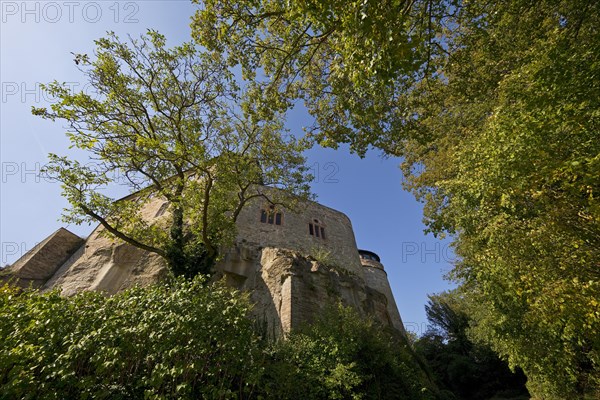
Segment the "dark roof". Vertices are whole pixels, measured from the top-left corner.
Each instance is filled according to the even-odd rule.
[[[373,257],[379,262],[381,262],[380,258],[376,253],[372,252],[373,251],[358,249],[359,254],[363,255],[369,255]]]

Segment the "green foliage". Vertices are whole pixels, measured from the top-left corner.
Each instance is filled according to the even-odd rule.
[[[220,284],[205,286],[201,278],[191,281],[181,280],[145,288],[134,288],[110,297],[94,292],[81,293],[69,298],[61,297],[57,291],[41,295],[32,291],[21,293],[7,286],[0,289],[0,334],[3,339],[0,343],[0,397],[14,399],[57,399],[80,398],[99,399],[240,398],[250,393],[260,371],[255,368],[255,357],[259,356],[257,340],[248,317],[249,304],[246,298]]]
[[[467,307],[464,299],[460,297],[459,292],[449,292],[429,297],[429,301],[426,307],[427,318],[430,324],[426,333],[414,343],[416,353],[425,359],[439,387],[448,389],[458,398],[467,400],[488,399],[504,396],[529,398],[529,394],[525,388],[525,377],[520,370],[515,373],[511,373],[506,362],[502,360],[487,346],[471,341],[468,336],[470,321],[467,314]]]
[[[586,0],[553,0],[532,2],[523,0],[481,1],[301,2],[228,0],[204,2],[192,25],[194,39],[225,57],[230,65],[240,63],[249,78],[257,79],[250,91],[260,112],[287,110],[300,98],[316,121],[310,132],[324,146],[350,142],[352,150],[362,154],[372,145],[390,154],[404,157],[403,171],[407,177],[407,186],[424,204],[425,220],[432,233],[453,235],[459,261],[452,274],[469,300],[474,335],[486,341],[512,365],[524,368],[532,395],[549,399],[577,398],[600,391],[600,204],[598,200],[600,168],[600,79],[600,3]]]
[[[455,249],[461,260],[452,273],[472,305],[468,311],[475,324],[472,332],[509,361],[512,366],[519,366],[525,371],[532,395],[549,399],[579,398],[600,391],[600,278],[597,269],[600,259],[600,205],[598,198],[600,169],[599,112],[600,87],[597,78],[600,73],[600,8],[598,3],[582,1],[536,2],[470,2],[460,9],[449,45],[452,50],[442,78],[428,81],[419,92],[424,106],[420,124],[427,138],[410,142],[404,168],[409,177],[409,186],[425,204],[425,219],[434,233],[450,232],[456,236]],[[410,173],[418,166],[421,173]]]
[[[231,243],[235,236],[235,222],[243,207],[252,199],[260,198],[273,204],[294,205],[297,200],[309,197],[309,176],[302,153],[306,146],[285,131],[282,116],[276,113],[259,120],[248,108],[240,110],[241,96],[231,73],[220,55],[204,53],[190,42],[167,49],[165,37],[152,30],[138,39],[123,43],[113,32],[96,41],[95,59],[82,54],[75,59],[89,83],[89,92],[72,93],[65,84],[54,82],[42,87],[56,100],[50,109],[33,107],[33,113],[49,120],[63,119],[69,126],[67,134],[73,147],[83,150],[94,160],[93,165],[51,154],[45,173],[62,183],[63,193],[71,206],[62,217],[66,223],[101,223],[104,229],[103,233],[164,257],[174,272],[190,277],[208,271],[221,246]],[[169,212],[158,221],[143,213],[149,203],[158,199],[170,203]],[[102,191],[117,181],[137,194],[117,202]],[[281,188],[285,191],[267,190],[265,186]]]
[[[445,7],[429,1],[358,1],[346,2],[330,0],[308,2],[229,0],[193,0],[201,5],[192,22],[192,34],[199,43],[217,54],[225,54],[229,65],[241,65],[245,77],[251,81],[250,96],[259,113],[266,116],[275,111],[284,111],[290,108],[300,99],[316,121],[309,131],[321,144],[334,147],[339,143],[350,143],[353,151],[363,155],[370,145],[387,147],[392,133],[390,126],[404,131],[404,125],[410,125],[412,117],[401,105],[403,96],[420,76],[428,73],[428,63],[439,48],[430,44],[435,38],[437,24],[426,22],[429,18],[434,22],[443,12]]]
[[[0,330],[3,340],[0,344],[0,398],[21,399],[230,399],[234,398],[321,399],[435,399],[436,390],[424,373],[404,338],[362,319],[350,308],[331,309],[316,323],[273,344],[260,338],[248,316],[250,309],[247,297],[218,283],[206,285],[201,276],[191,281],[181,278],[162,284],[127,290],[110,297],[94,292],[85,292],[66,299],[56,291],[43,294],[4,286],[0,290]]]
[[[404,338],[386,331],[372,322],[360,318],[354,310],[341,307],[324,312],[318,321],[307,328],[291,334],[287,339],[276,343],[269,349],[265,373],[261,386],[263,398],[294,399],[435,399],[435,388],[428,380]]]
[[[310,249],[310,256],[316,261],[325,266],[333,267],[333,258],[330,250],[322,246],[316,246]]]
[[[600,391],[600,205],[598,199],[600,168],[599,114],[600,106],[600,3],[586,0],[500,1],[285,2],[274,0],[204,1],[192,24],[194,38],[212,52],[202,55],[202,62],[182,65],[209,65],[220,79],[207,81],[214,91],[230,93],[230,77],[224,67],[241,64],[245,77],[251,80],[241,106],[246,127],[265,120],[264,128],[276,137],[281,127],[273,119],[301,99],[316,121],[308,133],[325,146],[351,143],[351,149],[362,155],[372,145],[405,158],[406,187],[425,203],[425,221],[434,234],[452,234],[460,260],[452,273],[468,299],[473,334],[526,373],[531,394],[548,399],[578,398]],[[151,58],[162,68],[143,67],[168,83],[155,86],[158,94],[165,95],[158,103],[137,77],[121,73],[121,66],[135,70],[136,64],[121,64],[115,60],[132,60],[137,52],[108,39],[99,43],[101,49],[92,82],[116,84],[115,89],[101,91],[107,102],[80,95],[70,97],[60,85],[49,85],[50,92],[63,100],[52,112],[34,110],[47,117],[76,121],[72,136],[75,146],[103,151],[102,142],[79,128],[78,119],[89,115],[90,126],[110,127],[118,138],[131,136],[128,126],[141,132],[135,148],[150,149],[141,159],[119,153],[115,160],[130,159],[149,167],[137,172],[160,171],[165,179],[188,166],[155,168],[154,155],[170,160],[198,158],[205,167],[196,171],[200,176],[218,165],[205,148],[185,153],[200,138],[193,134],[180,142],[171,136],[153,139],[149,123],[171,127],[168,104],[187,98],[170,73],[177,56]],[[151,229],[136,217],[136,205],[129,205],[119,214],[110,214],[112,203],[91,189],[106,184],[105,176],[55,158],[75,212],[68,218],[81,223],[93,211],[98,215],[121,215],[115,222],[131,239],[161,253],[165,229]],[[184,235],[177,222],[166,240],[180,240],[174,244],[182,252],[184,238],[197,237],[206,247],[232,236],[230,215],[236,215],[230,194],[237,181],[228,175],[212,182],[226,182],[220,202],[202,202],[210,180],[186,180],[181,174],[169,183],[176,211],[178,203],[205,204],[189,216],[201,235]],[[253,157],[228,157],[219,158],[230,172],[239,160],[243,166],[236,171],[258,171]],[[292,157],[292,188],[301,189],[303,173],[297,158]],[[140,115],[120,99],[151,105],[149,116]],[[114,125],[111,119],[93,119],[107,110],[114,116],[126,116],[126,124]],[[162,54],[165,39],[151,33],[150,43]],[[209,115],[224,115],[215,99],[207,102]],[[220,132],[233,132],[225,117],[216,119]],[[187,198],[177,189],[189,182],[197,182]],[[191,118],[192,134],[208,124]],[[274,174],[288,169],[286,162],[277,162]],[[185,54],[195,48],[186,44],[175,53]],[[346,364],[340,372],[355,383]],[[280,154],[277,146],[262,146],[275,151],[269,155]],[[243,146],[244,140],[233,140],[234,146]],[[78,57],[78,62],[89,63],[87,57]],[[112,152],[121,142],[105,148]]]

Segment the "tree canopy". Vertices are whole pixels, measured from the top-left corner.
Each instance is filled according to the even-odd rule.
[[[452,274],[476,306],[469,313],[477,323],[473,331],[513,364],[524,368],[532,394],[549,398],[577,398],[600,386],[600,273],[600,204],[598,200],[600,165],[599,115],[600,83],[600,3],[586,0],[529,1],[525,0],[483,1],[301,2],[229,0],[204,2],[192,23],[193,37],[208,48],[224,55],[231,66],[240,62],[247,76],[254,79],[260,91],[249,91],[259,105],[283,112],[301,98],[315,121],[308,134],[325,146],[350,143],[351,149],[361,155],[372,145],[402,158],[407,187],[425,204],[425,221],[431,233],[452,235],[459,260]]]
[[[463,292],[473,300],[472,315],[477,322],[474,332],[515,365],[521,366],[527,374],[529,391],[545,398],[578,398],[591,391],[597,391],[600,377],[600,310],[597,300],[600,296],[600,205],[598,198],[600,169],[599,110],[600,89],[597,78],[600,64],[600,9],[597,3],[577,2],[504,2],[484,5],[474,2],[461,9],[443,78],[428,82],[420,93],[425,105],[421,121],[426,138],[412,140],[407,146],[405,170],[410,177],[408,185],[426,205],[425,218],[432,232],[449,232],[456,236],[455,248],[460,260],[451,275],[463,285]],[[410,174],[410,166],[423,165],[422,174]]]
[[[394,1],[388,2],[358,1],[352,2],[326,1],[291,2],[282,1],[212,0],[202,1],[194,0],[201,5],[192,22],[192,35],[202,45],[218,54],[224,54],[229,65],[241,65],[245,76],[251,83],[252,98],[262,112],[284,111],[292,107],[299,98],[314,118],[314,125],[307,127],[310,137],[324,145],[335,147],[340,143],[350,143],[352,150],[363,156],[370,145],[387,148],[389,144],[396,143],[399,132],[411,125],[413,116],[403,104],[406,94],[420,78],[431,73],[429,64],[441,49],[435,36],[438,24],[433,22],[444,17],[445,7],[429,1]]]
[[[243,111],[240,106],[242,95],[225,63],[219,55],[204,53],[191,42],[167,49],[165,36],[151,30],[146,35],[125,43],[112,33],[96,42],[97,50],[93,60],[87,55],[77,55],[75,60],[91,85],[92,91],[72,93],[65,84],[54,82],[43,87],[57,100],[50,108],[33,108],[34,114],[53,120],[67,121],[69,138],[73,147],[84,150],[93,161],[92,165],[52,154],[45,172],[62,183],[64,194],[71,206],[62,219],[69,223],[100,222],[107,234],[165,258],[175,273],[192,276],[199,272],[207,272],[221,245],[230,243],[235,234],[235,222],[242,208],[253,199],[259,197],[273,204],[292,204],[295,199],[308,197],[310,175],[304,165],[303,144],[285,131],[283,116],[276,113],[260,120],[248,105]],[[158,221],[143,215],[143,208],[154,198],[162,198],[169,203],[169,212]],[[103,190],[116,180],[137,194],[119,202],[106,195]],[[268,191],[265,186],[281,188],[286,191]]]
[[[469,331],[472,321],[468,315],[468,304],[460,293],[456,291],[452,291],[429,296],[429,300],[426,306],[426,313],[429,324],[426,332],[414,344],[417,354],[424,358],[434,377],[435,381],[441,389],[450,390],[457,398],[464,399],[517,398],[529,398],[525,385],[526,378],[521,370],[511,372],[506,361],[502,360],[488,346],[472,340],[469,336]]]

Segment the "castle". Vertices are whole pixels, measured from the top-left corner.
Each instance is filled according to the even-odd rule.
[[[350,220],[345,214],[312,201],[306,201],[293,210],[272,206],[257,199],[244,207],[237,220],[237,238],[233,246],[225,250],[222,258],[215,267],[217,278],[225,279],[228,285],[249,292],[255,316],[264,323],[269,332],[277,336],[310,321],[325,307],[339,302],[403,333],[404,328],[383,266],[375,253],[358,249]],[[166,265],[162,257],[101,234],[102,226],[98,226],[85,240],[61,227],[5,270],[2,280],[11,278],[21,286],[32,286],[45,290],[58,288],[67,296],[83,290],[100,290],[111,294],[135,285],[146,285],[161,279],[166,273]],[[168,212],[169,205],[164,199],[154,198],[142,210],[146,219],[158,219]]]

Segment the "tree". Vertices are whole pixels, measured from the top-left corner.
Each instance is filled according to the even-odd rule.
[[[285,132],[281,115],[274,114],[268,119],[259,120],[249,105],[241,111],[239,91],[223,60],[216,54],[205,54],[189,42],[167,50],[165,37],[154,31],[150,31],[139,39],[124,43],[112,33],[97,42],[96,59],[92,62],[87,55],[77,55],[75,60],[96,93],[71,93],[66,86],[55,81],[44,87],[57,101],[49,108],[33,108],[33,113],[44,118],[65,120],[70,128],[67,134],[73,146],[86,151],[94,162],[93,166],[52,154],[46,172],[60,182],[71,207],[63,216],[65,223],[99,222],[104,228],[104,233],[164,258],[175,273],[190,277],[208,271],[221,246],[229,244],[235,236],[235,222],[241,210],[252,199],[261,198],[273,204],[285,203],[293,206],[294,201],[308,196],[309,175],[302,156],[303,144]],[[142,215],[143,207],[156,196],[162,198],[170,204],[170,214],[157,222]],[[117,202],[101,191],[117,179],[136,194]],[[285,189],[284,191],[270,190],[265,186]]]
[[[192,34],[199,43],[218,54],[225,53],[230,66],[240,64],[246,77],[253,82],[251,89],[252,98],[267,115],[271,110],[286,111],[300,98],[316,122],[309,129],[310,137],[324,145],[334,147],[341,143],[350,143],[352,150],[363,156],[371,144],[386,149],[395,148],[400,132],[407,132],[413,121],[413,114],[403,104],[406,94],[420,78],[436,71],[430,63],[438,52],[442,51],[435,33],[448,7],[433,1],[395,1],[387,2],[367,1],[345,2],[327,0],[302,2],[230,0],[194,0],[202,5],[192,20]]]
[[[259,385],[263,398],[292,399],[421,399],[442,399],[413,352],[404,336],[387,330],[383,327],[357,314],[355,309],[340,307],[327,309],[314,323],[291,333],[285,340],[274,343],[268,349],[263,379]]]
[[[42,293],[32,290],[20,291],[7,285],[0,287],[0,331],[3,339],[0,343],[0,397],[4,399],[36,398],[45,400],[85,398],[104,399],[198,399],[251,398],[252,391],[260,376],[261,347],[249,315],[251,306],[247,296],[226,287],[222,282],[207,286],[202,276],[189,280],[180,278],[144,287],[131,288],[110,297],[94,291],[79,293],[71,297],[61,296],[58,290]]]
[[[429,296],[429,302],[425,307],[429,324],[428,329],[425,333],[414,345],[417,353],[425,359],[435,378],[438,385],[442,388],[447,388],[460,399],[483,399],[501,397],[524,397],[529,398],[525,385],[525,377],[520,369],[512,374],[506,362],[500,359],[488,346],[472,341],[469,337],[469,331],[472,321],[468,316],[468,304],[465,298],[457,291],[453,291]]]
[[[403,158],[407,186],[425,206],[425,220],[431,233],[452,235],[459,260],[452,274],[476,306],[468,311],[476,322],[474,331],[512,364],[524,368],[532,394],[546,398],[577,398],[600,387],[600,275],[600,204],[598,200],[600,165],[599,117],[600,3],[591,1],[510,1],[324,2],[295,5],[274,1],[232,1],[204,3],[193,25],[196,39],[211,49],[227,52],[231,64],[239,59],[249,75],[265,71],[256,86],[263,88],[263,101],[284,110],[294,98],[302,98],[315,119],[315,138],[322,144],[333,146],[348,142],[361,155],[371,145]]]
[[[9,286],[0,286],[0,397],[4,399],[32,398],[45,400],[82,398],[105,399],[324,399],[397,399],[418,400],[441,399],[434,384],[429,380],[404,338],[366,320],[349,308],[333,309],[320,316],[320,320],[299,332],[293,332],[284,340],[268,341],[256,331],[257,327],[248,316],[252,309],[248,296],[225,286],[224,282],[206,285],[206,277],[198,276],[191,280],[180,278],[143,287],[130,288],[109,297],[94,291],[76,293],[73,297],[61,296],[58,290],[42,293]]]
[[[599,110],[600,88],[597,81],[600,63],[600,9],[597,3],[579,2],[527,2],[513,1],[490,4],[475,2],[467,4],[460,10],[443,79],[431,80],[418,92],[424,105],[421,122],[427,141],[412,140],[407,146],[405,172],[410,175],[408,187],[425,203],[425,218],[431,230],[437,233],[448,232],[455,235],[455,250],[460,259],[452,273],[474,306],[468,311],[475,322],[473,332],[509,361],[512,366],[521,366],[528,377],[528,386],[532,395],[547,398],[578,398],[600,390],[600,307],[597,300],[600,296],[600,205],[598,198],[600,169]],[[424,166],[421,173],[409,173],[413,166]]]

